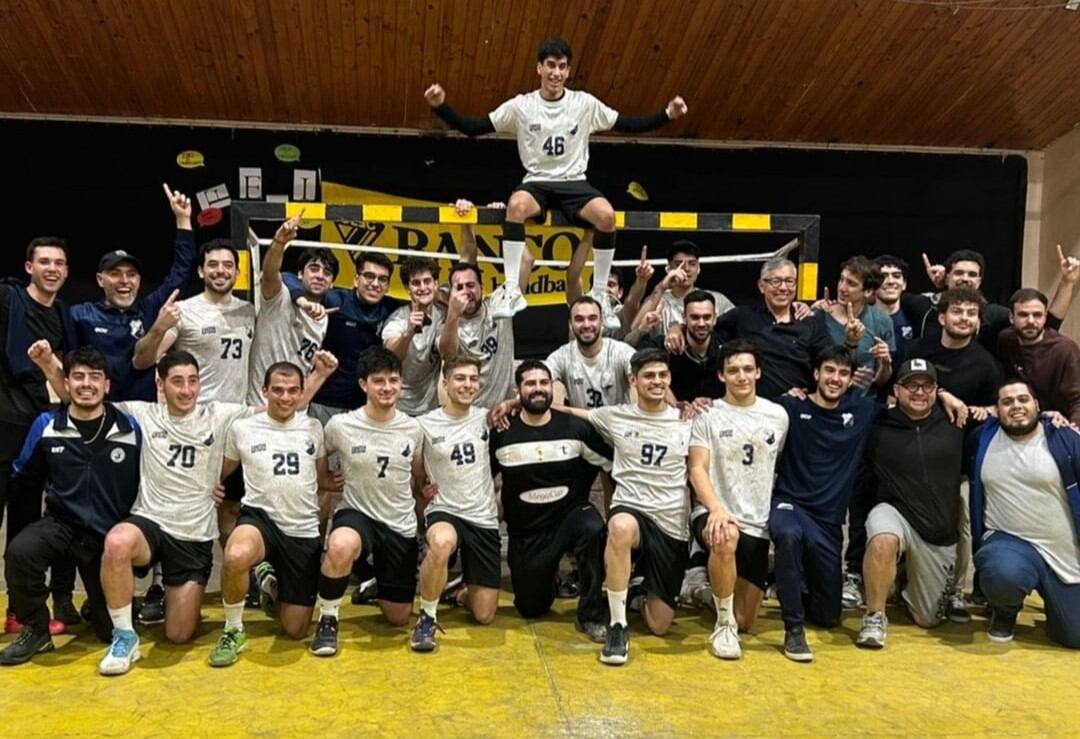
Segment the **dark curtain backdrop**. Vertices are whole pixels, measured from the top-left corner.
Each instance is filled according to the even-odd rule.
[[[265,192],[290,193],[293,168],[318,169],[324,180],[405,196],[448,202],[463,196],[479,203],[505,199],[522,176],[514,142],[498,140],[465,140],[437,135],[423,137],[176,127],[9,121],[0,123],[0,155],[8,170],[9,189],[4,208],[8,246],[4,249],[3,273],[21,275],[25,245],[35,235],[65,236],[71,247],[72,275],[64,296],[73,301],[97,297],[94,273],[98,257],[112,248],[126,248],[145,262],[144,290],[161,276],[169,263],[173,222],[160,188],[163,181],[190,194],[224,182],[237,198],[238,166],[262,167]],[[990,300],[1002,302],[1019,285],[1026,189],[1026,161],[1021,156],[896,153],[778,149],[729,150],[659,145],[606,143],[598,136],[591,146],[590,181],[607,194],[617,209],[820,214],[821,218],[820,286],[835,284],[839,263],[853,254],[895,253],[911,263],[911,289],[928,289],[920,255],[924,250],[939,262],[954,248],[976,248],[986,256],[988,267],[984,290]],[[518,353],[520,357],[542,355],[566,338],[564,307],[532,308],[517,319]],[[723,291],[736,302],[754,299],[757,266],[749,264],[706,268],[701,284]],[[777,235],[700,235],[692,236],[706,253],[747,253],[774,249],[787,239]],[[618,258],[635,258],[645,242],[656,257],[682,233],[619,232]],[[179,168],[175,157],[183,150],[197,150],[205,156],[205,167]],[[283,142],[300,148],[299,163],[276,160],[273,149]],[[196,228],[198,240],[227,235],[227,220],[209,229]],[[630,181],[640,182],[649,194],[648,202],[637,202],[626,193]]]

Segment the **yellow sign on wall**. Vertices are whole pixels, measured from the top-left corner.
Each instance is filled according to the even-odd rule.
[[[459,252],[464,225],[391,223],[387,222],[346,222],[324,221],[320,241],[361,246],[374,246],[425,251],[434,258]],[[565,227],[545,227],[528,225],[525,243],[536,259],[568,261],[583,235],[583,230]],[[409,198],[323,181],[322,186],[323,201],[330,204],[380,204],[404,206],[443,206],[447,204]],[[529,305],[565,304],[566,272],[564,268],[538,267],[532,271],[526,294]],[[480,256],[497,257],[501,255],[502,225],[472,225],[475,232]],[[338,252],[341,269],[335,285],[352,288],[355,276],[354,252]],[[503,281],[501,265],[481,261],[480,266],[486,295]],[[407,292],[401,282],[399,273],[396,269],[389,288],[391,296],[407,299]],[[440,262],[443,279],[455,262],[444,260]],[[586,269],[583,278],[587,287],[591,276],[591,269]],[[390,254],[391,260],[398,264],[405,258]]]

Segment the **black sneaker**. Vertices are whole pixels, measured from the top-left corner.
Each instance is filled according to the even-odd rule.
[[[322,616],[318,622],[313,640],[310,646],[311,654],[322,657],[332,657],[338,653],[338,619],[333,616]]]
[[[20,633],[0,654],[0,665],[8,666],[22,664],[29,661],[36,654],[52,651],[54,647],[48,628],[39,628],[29,625],[24,625]]]
[[[639,613],[643,612],[644,604],[647,593],[644,584],[644,576],[634,576],[629,580],[627,595],[627,609],[632,612]]]
[[[164,588],[161,585],[153,584],[147,591],[138,612],[137,620],[142,624],[147,625],[161,623],[165,620]]]
[[[86,600],[79,609],[79,613],[83,621],[89,623],[92,619],[92,614],[90,605],[88,600]]]
[[[250,608],[261,608],[261,594],[258,581],[253,570],[249,571],[249,589],[245,599],[245,607]]]
[[[412,631],[410,642],[410,646],[414,652],[433,652],[437,648],[436,635],[436,630],[445,632],[433,617],[422,611]]]
[[[575,626],[576,630],[587,635],[592,641],[602,644],[606,642],[607,626],[603,623],[592,621],[582,621],[575,618]]]
[[[371,604],[375,602],[377,598],[377,584],[376,580],[374,577],[361,583],[354,589],[351,595],[351,600],[352,604],[357,605]]]
[[[69,598],[58,600],[54,598],[53,607],[53,618],[65,624],[65,626],[72,626],[79,625],[83,620],[78,609],[74,606],[73,601]]]
[[[1011,642],[1014,637],[1014,633],[1016,618],[1015,614],[1011,617],[1003,615],[996,609],[992,609],[990,621],[987,633],[988,639],[994,643],[1003,644]]]
[[[784,651],[785,657],[798,662],[809,662],[813,661],[813,654],[806,640],[804,631],[801,627],[795,629],[785,630]]]
[[[560,573],[556,575],[556,597],[561,599],[578,597],[580,593],[580,582],[577,570],[575,569],[564,575]]]
[[[600,655],[600,661],[605,664],[617,666],[625,664],[628,660],[629,646],[629,635],[628,626],[621,624],[614,624],[607,627],[606,639]]]
[[[963,594],[958,589],[949,595],[946,611],[948,620],[954,623],[965,624],[971,622],[971,616],[966,606]]]

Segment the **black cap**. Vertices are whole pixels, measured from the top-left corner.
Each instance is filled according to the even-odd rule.
[[[911,377],[920,375],[929,377],[936,383],[938,378],[935,366],[933,363],[925,359],[920,359],[916,358],[904,362],[900,367],[897,373],[897,382],[901,383]]]
[[[108,270],[124,262],[130,263],[135,269],[141,273],[142,269],[141,261],[133,255],[123,250],[114,250],[102,256],[99,262],[97,271],[100,272]]]

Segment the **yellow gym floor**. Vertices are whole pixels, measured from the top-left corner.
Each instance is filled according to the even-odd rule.
[[[834,631],[807,629],[816,661],[798,665],[781,656],[782,628],[776,603],[769,600],[752,634],[743,636],[744,659],[723,663],[706,652],[712,614],[682,611],[669,637],[645,636],[640,618],[632,617],[631,662],[616,669],[597,662],[598,647],[573,629],[573,601],[559,601],[550,620],[527,622],[517,617],[505,592],[495,623],[486,627],[473,624],[462,610],[442,609],[438,652],[421,656],[408,651],[406,629],[390,629],[371,606],[342,606],[341,655],[329,660],[310,656],[306,644],[282,638],[261,611],[245,612],[250,646],[235,666],[215,671],[205,660],[223,624],[219,599],[207,596],[204,625],[194,644],[180,647],[161,642],[161,626],[141,629],[143,658],[125,677],[103,678],[95,670],[105,648],[87,631],[54,639],[58,649],[23,666],[0,669],[0,720],[4,736],[355,736],[582,737],[778,735],[1075,735],[1080,733],[1080,655],[1048,643],[1041,608],[1034,601],[1022,615],[1014,644],[999,647],[987,641],[983,617],[966,626],[947,624],[928,633],[912,625],[900,610],[892,609],[888,647],[875,653],[853,647],[860,617],[852,611]]]

